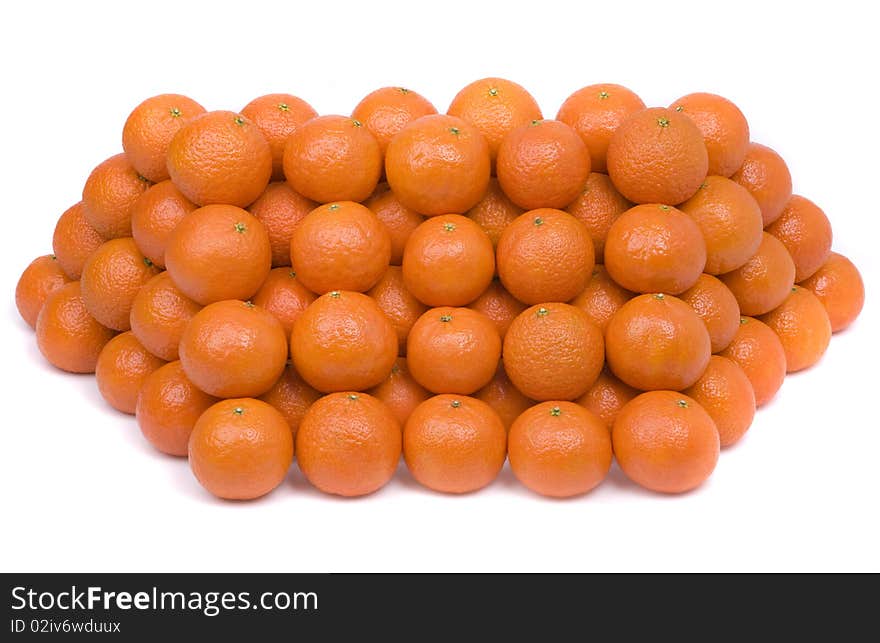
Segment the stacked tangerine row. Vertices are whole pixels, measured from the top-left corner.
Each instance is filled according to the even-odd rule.
[[[817,204],[794,194],[786,163],[773,150],[750,141],[747,121],[732,102],[712,94],[689,94],[666,108],[646,108],[639,96],[619,85],[592,85],[570,95],[554,120],[545,120],[532,95],[514,82],[493,78],[473,82],[458,93],[445,116],[415,91],[381,88],[360,101],[351,117],[321,116],[295,95],[275,94],[256,98],[239,113],[206,110],[183,95],[162,95],[145,100],[127,117],[122,136],[123,153],[103,161],[88,175],[81,201],[62,214],[55,229],[52,255],[37,258],[24,272],[15,295],[22,317],[35,328],[40,351],[56,368],[95,373],[100,394],[117,410],[134,414],[146,439],[164,453],[188,457],[195,476],[207,490],[222,498],[247,499],[265,495],[283,481],[295,456],[306,479],[325,492],[353,497],[374,492],[392,479],[402,452],[411,474],[428,488],[456,494],[480,489],[495,479],[507,458],[516,477],[537,493],[560,497],[583,494],[603,481],[615,457],[627,477],[659,492],[684,492],[701,484],[715,468],[721,447],[737,442],[789,373],[817,363],[833,332],[847,327],[860,313],[865,290],[852,262],[831,250],[831,224]]]

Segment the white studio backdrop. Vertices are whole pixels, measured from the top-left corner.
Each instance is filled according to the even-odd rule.
[[[0,532],[0,571],[202,571],[879,570],[880,428],[875,407],[878,363],[878,209],[875,193],[879,148],[876,17],[861,3],[676,2],[658,3],[488,2],[401,3],[157,2],[142,4],[105,2],[35,2],[10,5],[0,26],[3,107],[0,177],[6,222],[2,258],[3,396],[0,447],[3,528]],[[666,105],[689,91],[711,91],[736,101],[750,121],[753,139],[777,149],[789,163],[796,191],[823,206],[834,225],[835,249],[853,258],[865,277],[868,304],[854,327],[836,336],[819,366],[787,379],[776,400],[760,412],[743,442],[725,451],[709,483],[685,496],[665,497],[638,490],[615,468],[603,486],[572,501],[551,501],[529,494],[507,469],[490,489],[463,497],[441,496],[420,488],[404,470],[375,496],[351,501],[321,495],[293,468],[289,481],[264,500],[245,504],[216,501],[196,484],[185,461],[161,456],[142,439],[133,419],[110,410],[99,397],[92,377],[62,374],[45,364],[13,303],[14,284],[30,259],[49,252],[56,218],[77,199],[91,167],[121,150],[121,129],[128,112],[142,99],[161,92],[186,93],[210,109],[239,109],[259,94],[288,91],[309,101],[320,113],[349,113],[364,94],[385,84],[412,87],[444,111],[457,90],[472,80],[491,75],[511,78],[531,90],[549,119],[568,94],[589,83],[616,82],[636,90],[649,105]]]

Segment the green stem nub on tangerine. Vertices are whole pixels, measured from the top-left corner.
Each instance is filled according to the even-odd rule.
[[[255,308],[255,304],[250,300],[248,300],[244,302],[244,305],[248,308],[252,309]]]
[[[235,231],[241,234],[245,233],[247,231],[247,227],[244,223],[240,222],[237,222],[234,226]]]
[[[455,231],[456,227],[454,223],[449,222],[445,223],[444,223],[443,227],[444,231],[449,232],[451,232]]]
[[[357,119],[352,119],[352,124],[356,127],[362,127],[362,122]]]
[[[241,416],[245,413],[243,408],[239,406],[240,407],[235,407],[233,410],[233,414],[238,415],[236,416]]]
[[[530,126],[532,126],[532,127],[540,125],[542,121],[538,119],[535,119],[530,122]]]
[[[412,91],[407,88],[401,87],[399,87],[397,88],[400,93],[405,95],[409,93]]]
[[[743,325],[747,323],[748,323],[748,319],[745,317],[740,317],[739,323],[741,324],[739,325]]]
[[[546,316],[549,314],[549,310],[545,307],[541,307],[536,312],[537,316],[542,317]]]
[[[332,212],[334,212],[340,209],[340,205],[335,203],[328,206],[328,210]]]
[[[149,258],[145,257],[143,259],[143,263],[148,267],[152,267],[154,264]],[[55,255],[52,255],[52,258],[55,259]]]
[[[452,315],[445,314],[440,316],[440,321],[444,323],[446,323],[451,322],[453,318]]]
[[[458,400],[453,400],[450,405],[453,408],[458,408],[461,406],[461,402]]]
[[[359,399],[359,395],[355,393],[352,393],[348,394],[347,398],[352,401],[355,401]]]
[[[690,406],[689,405],[687,401],[683,399],[679,399],[677,403],[677,405],[681,408],[687,408]]]
[[[278,105],[278,109],[282,111],[289,111],[289,105],[286,103],[284,103],[283,102]]]
[[[670,121],[669,123],[669,119],[664,117],[661,117],[657,119],[657,123],[661,128],[665,128],[669,127]]]
[[[461,130],[457,127],[453,127],[455,126],[449,128],[449,132],[456,136],[460,136]]]
[[[498,89],[496,87],[492,87],[488,90],[488,94],[493,97],[498,95],[499,93]]]
[[[543,224],[544,222],[542,218],[540,217],[536,217],[533,222],[535,224],[533,225],[539,226]]]
[[[330,297],[336,299],[340,298],[341,294],[342,293],[338,290],[333,290],[335,291],[331,291],[328,293]]]
[[[560,417],[562,412],[560,407],[558,406],[553,406],[550,411],[550,415],[554,417]]]
[[[172,107],[170,110],[170,115],[175,118],[181,117],[182,115],[180,109],[176,107]]]
[[[657,300],[662,301],[666,298],[665,297],[664,293],[657,293],[652,296]]]
[[[659,205],[659,209],[662,211],[666,212],[671,210],[671,207],[667,205]]]
[[[297,276],[295,270],[293,270],[291,269],[288,274],[289,274],[289,277],[294,278]]]
[[[675,111],[678,112],[682,112],[684,108],[682,105],[679,105],[675,107]]]
[[[245,124],[245,119],[241,115],[237,115],[234,120],[235,124],[241,126]]]
[[[598,96],[600,100],[604,100],[609,98],[609,94],[608,92],[603,90],[599,92]]]

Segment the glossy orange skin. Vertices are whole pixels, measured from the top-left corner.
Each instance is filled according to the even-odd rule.
[[[743,187],[729,179],[719,176],[708,176],[694,196],[679,206],[680,210],[690,216],[698,226],[706,245],[706,263],[704,271],[709,274],[716,275],[729,272],[743,265],[757,250],[761,242],[763,223],[760,208],[755,200]]]
[[[90,373],[94,372],[100,352],[114,335],[114,331],[101,325],[87,310],[81,295],[80,282],[76,281],[61,286],[48,297],[37,318],[35,329],[38,348],[45,358],[55,367],[73,373]]]
[[[303,417],[313,403],[323,395],[307,384],[297,372],[292,363],[288,362],[281,376],[269,390],[258,398],[272,406],[283,415],[289,426],[294,440]]]
[[[519,127],[511,131],[503,140],[498,152],[496,169],[500,186],[506,195],[517,205],[525,209],[548,208],[564,208],[580,194],[591,170],[589,151],[581,138],[571,127],[559,121],[541,119]]]
[[[706,263],[706,245],[699,228],[690,217],[675,208],[663,205],[647,204],[633,207],[618,218],[609,229],[605,247],[605,266],[613,280],[630,291],[644,293],[661,292],[677,295],[694,285],[702,272]]]
[[[504,369],[503,361],[499,361],[498,367],[492,380],[484,387],[476,392],[473,396],[489,405],[500,417],[505,427],[509,431],[514,421],[525,411],[536,404],[536,402],[522,394],[511,382]]]
[[[141,287],[160,271],[138,250],[133,238],[128,237],[108,240],[88,258],[84,266],[81,278],[82,296],[88,310],[101,324],[115,330],[125,331],[130,329],[130,314],[134,299]]]
[[[373,212],[361,204],[348,201],[341,201],[319,206],[300,221],[295,227],[290,244],[291,264],[302,284],[319,295],[334,290],[349,290],[363,293],[373,287],[387,270],[391,254],[391,243],[389,233]]]
[[[403,205],[426,216],[467,212],[481,200],[487,190],[490,174],[489,147],[485,139],[475,127],[456,117],[441,115],[428,115],[415,120],[402,129],[390,142],[386,151],[385,168],[388,184]]]
[[[537,401],[558,400],[573,400],[583,395],[596,381],[604,362],[604,343],[601,331],[581,309],[562,303],[548,303],[529,307],[515,319],[509,328],[503,343],[504,367],[511,381],[524,395]]]
[[[489,237],[495,248],[505,228],[525,211],[512,202],[502,190],[497,179],[493,177],[490,181],[486,192],[482,199],[466,213],[466,216],[480,225]]]
[[[492,482],[502,469],[506,456],[507,432],[498,414],[484,402],[471,397],[456,395],[437,395],[421,403],[411,414],[405,425],[403,435],[403,453],[409,471],[417,481],[429,489],[446,493],[469,493],[483,488]]]
[[[786,354],[781,342],[775,332],[760,320],[750,317],[741,317],[738,331],[729,345],[719,355],[729,358],[740,366],[752,385],[757,407],[761,407],[773,398],[782,385],[786,374]]]
[[[189,200],[198,205],[225,204],[244,208],[251,203],[264,191],[272,175],[272,154],[270,146],[255,123],[240,114],[223,110],[207,112],[191,120],[174,135],[168,148],[167,165],[170,178],[178,188]]]
[[[355,119],[333,114],[312,119],[298,127],[287,140],[284,151],[283,162],[284,175],[294,190],[306,197],[320,203],[335,201],[363,201],[373,192],[380,178],[382,169],[382,154],[379,144],[367,128]]]
[[[527,306],[518,300],[504,288],[498,280],[493,280],[485,291],[472,303],[468,307],[484,315],[494,323],[502,341],[510,325],[513,321]]]
[[[740,315],[739,306],[732,292],[719,280],[715,277],[707,274],[702,274],[695,285],[680,295],[680,299],[690,306],[703,321],[709,333],[712,353],[718,353],[727,347],[735,335],[739,327]]]
[[[388,189],[386,184],[380,184],[376,192],[363,204],[372,211],[388,231],[391,242],[391,254],[390,263],[397,266],[401,265],[405,246],[413,232],[425,219],[422,215],[408,208],[401,203],[392,190]]]
[[[713,355],[705,372],[695,384],[683,392],[699,403],[712,418],[718,430],[721,447],[727,447],[740,440],[752,424],[756,409],[754,390],[747,376],[740,366],[728,358]]]
[[[800,282],[809,278],[826,262],[831,253],[832,235],[831,225],[823,210],[810,200],[798,195],[792,195],[779,217],[765,230],[780,240],[788,251],[795,265],[795,281]]]
[[[151,181],[158,182],[169,179],[166,163],[168,148],[173,137],[181,127],[194,117],[205,113],[205,108],[190,98],[177,94],[162,94],[147,99],[139,104],[128,117],[123,128],[122,137],[122,145],[128,159],[137,172]]]
[[[165,268],[164,256],[169,237],[180,221],[198,207],[186,198],[169,179],[152,186],[132,203],[131,222],[132,236],[141,252],[159,268]]]
[[[536,101],[526,89],[514,82],[499,78],[489,77],[472,82],[457,93],[446,112],[471,124],[486,138],[493,164],[497,156],[499,148],[504,138],[515,128],[535,120],[542,119],[541,111]]]
[[[263,401],[247,398],[222,400],[209,408],[199,417],[191,433],[188,450],[190,466],[198,482],[213,495],[229,500],[246,500],[258,498],[270,492],[283,482],[292,462],[294,451],[293,441],[287,423],[279,412]]]
[[[567,498],[587,493],[602,482],[610,469],[612,458],[612,447],[610,435],[601,419],[583,407],[571,402],[547,401],[528,409],[513,423],[508,436],[508,448],[511,468],[517,478],[529,489],[541,495],[558,498]]]
[[[123,413],[134,414],[141,387],[148,376],[166,363],[148,351],[130,331],[118,335],[109,341],[101,351],[95,369],[96,381],[100,394],[110,406]]]
[[[393,324],[398,340],[398,355],[406,355],[407,339],[411,329],[421,315],[426,312],[427,307],[412,295],[406,288],[404,281],[402,269],[398,266],[390,266],[377,284],[367,292],[368,296],[372,297],[383,312]]]
[[[347,291],[331,291],[315,300],[295,321],[290,341],[291,356],[298,373],[314,388],[325,393],[350,390],[365,390],[378,385],[388,377],[398,353],[397,335],[393,325],[373,300],[364,294]]]
[[[412,412],[420,403],[429,398],[431,394],[413,378],[408,368],[406,358],[398,357],[393,366],[390,375],[380,384],[373,388],[369,389],[368,393],[386,405],[399,423],[401,430]]]
[[[54,255],[44,255],[32,261],[23,272],[17,283],[15,293],[15,302],[22,319],[30,326],[34,328],[41,308],[51,294],[70,280],[59,265]]]
[[[561,106],[556,118],[572,127],[581,137],[589,150],[593,172],[606,172],[606,157],[609,144],[613,134],[623,121],[632,114],[645,109],[645,104],[635,93],[625,87],[615,84],[605,83],[583,87],[569,96]]]
[[[299,97],[284,93],[272,93],[255,98],[241,110],[241,114],[255,124],[269,144],[272,158],[272,181],[284,181],[283,158],[286,143],[291,134],[304,123],[318,115],[311,105]]]
[[[203,305],[227,299],[247,299],[254,295],[265,280],[271,268],[271,245],[265,226],[255,217],[243,209],[230,205],[211,205],[197,209],[184,218],[173,231],[166,246],[165,260],[167,269],[179,289],[190,298]]]
[[[437,110],[431,102],[415,91],[400,87],[383,87],[370,93],[359,102],[352,112],[352,118],[361,122],[377,141],[383,156],[391,140],[409,123],[423,116],[436,114]]]
[[[689,305],[671,295],[645,294],[634,298],[622,306],[612,318],[605,331],[606,358],[611,371],[626,384],[641,390],[680,390],[693,385],[706,369],[711,353],[711,341],[705,325]]]
[[[179,358],[178,350],[179,342],[188,323],[202,308],[199,304],[188,298],[177,288],[167,271],[156,275],[139,289],[133,300],[130,315],[130,326],[134,335],[149,352],[166,361],[173,361]]]
[[[761,207],[764,227],[768,226],[779,217],[792,194],[792,181],[790,172],[784,160],[771,148],[755,143],[750,143],[741,166],[730,178],[748,190]]]
[[[393,477],[401,456],[401,427],[389,409],[380,401],[368,394],[351,392],[338,392],[327,395],[313,404],[302,419],[296,439],[297,461],[300,468],[311,484],[326,493],[349,497],[363,496],[377,491]]]
[[[402,266],[404,281],[408,290],[418,299],[428,306],[464,306],[475,300],[488,286],[492,280],[495,268],[495,256],[490,239],[478,224],[461,215],[451,214],[429,218],[412,233],[404,251]]]
[[[263,284],[251,300],[255,305],[259,306],[274,316],[281,324],[286,335],[290,334],[295,320],[316,298],[315,294],[304,287],[296,277],[296,273],[288,266],[271,270]]]
[[[89,224],[86,218],[82,201],[72,206],[61,215],[54,230],[52,243],[53,251],[60,266],[71,280],[76,280],[80,278],[83,266],[87,258],[104,243],[105,239]]]
[[[534,304],[550,301],[569,301],[583,291],[587,284],[595,264],[592,241],[586,227],[573,217],[563,211],[549,208],[527,211],[506,227],[499,241],[497,249],[498,274],[503,285],[517,299],[527,304]]]
[[[709,160],[709,174],[729,177],[740,168],[745,157],[750,140],[750,132],[746,118],[734,103],[723,97],[709,93],[694,93],[684,96],[671,104],[669,108],[686,115],[694,122],[702,133]]]
[[[615,418],[623,406],[638,395],[640,391],[622,382],[605,366],[596,381],[585,394],[576,400],[576,402],[600,418],[610,434]]]
[[[830,321],[823,305],[811,291],[799,286],[793,286],[790,294],[782,304],[759,318],[778,335],[785,352],[787,372],[791,373],[811,367],[819,361],[824,354],[830,342],[832,331]]]
[[[410,372],[417,382],[434,394],[449,393],[470,395],[489,383],[494,375],[501,355],[502,342],[493,322],[483,315],[468,308],[439,307],[428,310],[413,325],[407,341],[407,359]]]
[[[832,252],[826,262],[808,279],[800,284],[804,288],[811,290],[824,306],[829,318],[833,332],[844,330],[857,318],[861,311],[864,303],[865,292],[863,280],[856,266],[846,256]]]
[[[290,266],[290,247],[294,229],[300,221],[319,205],[297,193],[284,181],[269,184],[264,192],[248,207],[248,211],[256,217],[265,227],[269,237],[272,254],[272,267]]]
[[[185,329],[179,344],[180,360],[189,379],[202,390],[211,395],[223,398],[259,396],[268,391],[283,373],[287,358],[287,339],[280,323],[268,312],[254,305],[236,300],[225,300],[208,305],[193,317]]]
[[[125,154],[118,154],[105,160],[92,170],[83,188],[82,199],[84,216],[89,225],[105,239],[110,239],[131,236],[131,208],[136,199],[150,187],[151,183],[137,172],[130,164]]]
[[[684,202],[696,192],[708,173],[708,156],[701,132],[690,118],[680,113],[664,108],[649,108],[631,115],[617,128],[610,141],[607,153],[607,167],[608,173],[617,190],[626,198],[635,203],[660,203],[674,205]]]
[[[584,224],[588,231],[593,242],[595,259],[597,263],[604,263],[604,249],[608,231],[617,218],[634,205],[623,197],[614,187],[610,179],[607,175],[591,171],[579,196],[566,207],[566,211]]]
[[[612,317],[620,307],[635,296],[633,292],[626,290],[613,281],[603,265],[596,265],[584,290],[568,303],[583,310],[600,329],[604,333],[608,323]]]
[[[138,425],[145,438],[158,450],[169,455],[178,456],[187,456],[189,439],[196,422],[203,412],[219,400],[201,391],[188,379],[179,361],[173,361],[155,370],[144,379],[137,401],[135,413]]]
[[[736,298],[743,315],[758,315],[766,313],[780,305],[788,295],[795,278],[795,265],[785,246],[777,239],[764,231],[761,243],[756,253],[740,268],[720,276],[721,281],[729,288]]]
[[[612,435],[614,453],[621,468],[631,480],[650,490],[663,493],[683,493],[699,486],[713,473],[720,451],[720,442],[717,429],[711,417],[696,401],[681,393],[670,391],[652,391],[638,396],[621,409],[614,424]]]

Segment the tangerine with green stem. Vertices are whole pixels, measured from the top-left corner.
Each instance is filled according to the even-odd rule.
[[[287,474],[293,459],[294,446],[289,427],[281,414],[265,402],[250,398],[235,398],[218,402],[207,409],[195,423],[188,444],[189,464],[196,479],[207,491],[220,498],[232,500],[249,500],[264,496],[282,483]]]
[[[328,394],[314,403],[302,419],[296,438],[297,461],[301,470],[309,482],[325,493],[348,497],[363,496],[377,491],[393,477],[401,456],[401,427],[387,406],[372,396],[365,393],[347,391]]]
[[[584,394],[595,382],[604,364],[605,348],[602,332],[583,310],[564,303],[545,303],[526,308],[512,323],[503,341],[503,359],[506,372],[513,383],[524,395],[537,401],[560,400],[573,400]]]
[[[520,415],[512,425],[508,437],[508,449],[511,468],[515,476],[529,489],[541,495],[558,498],[567,498],[587,493],[602,482],[610,469],[612,458],[612,445],[609,433],[601,419],[583,407],[569,401],[547,401],[532,407]]]
[[[482,314],[468,308],[439,307],[428,310],[413,325],[407,341],[407,360],[410,371],[417,382],[433,393],[452,393],[470,395],[489,383],[494,375],[501,353],[502,343],[494,323]]]
[[[423,486],[442,493],[460,494],[474,492],[487,486],[498,476],[506,459],[507,433],[499,416],[489,405],[472,397],[446,394],[429,398],[414,409],[406,423],[403,433],[403,454],[410,473]]]

